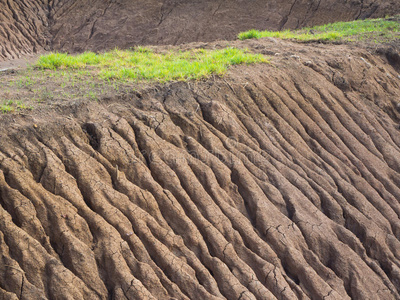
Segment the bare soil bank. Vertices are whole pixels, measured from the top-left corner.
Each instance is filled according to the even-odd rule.
[[[175,44],[198,41],[210,41],[222,39],[234,39],[239,32],[253,28],[260,29],[272,29],[295,28],[338,21],[345,21],[370,17],[379,17],[400,13],[400,3],[396,0],[327,0],[311,1],[307,0],[249,1],[238,0],[232,1],[155,0],[145,1],[117,0],[34,0],[30,1],[10,0],[0,2],[0,60],[15,58],[28,54],[50,49],[73,52],[88,50],[97,51],[116,47],[125,48],[140,44],[144,45]]]
[[[0,299],[351,299],[400,299],[400,133],[399,129],[400,115],[396,107],[400,100],[399,57],[395,49],[377,49],[380,54],[356,47],[340,45],[303,45],[273,40],[243,41],[242,46],[271,55],[272,65],[244,66],[232,69],[226,77],[195,82],[152,85],[138,92],[97,102],[68,102],[59,110],[37,110],[28,115],[6,115],[1,117],[0,142]]]

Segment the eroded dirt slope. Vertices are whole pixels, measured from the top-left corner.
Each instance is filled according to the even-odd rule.
[[[48,27],[48,6],[49,4],[47,0],[18,1],[10,0],[0,0],[0,60],[16,58],[20,57],[21,55],[28,54],[39,51],[42,49],[46,48],[49,42]]]
[[[3,116],[0,137],[0,299],[331,299],[400,299],[400,175],[400,113],[395,109],[400,97],[400,76],[394,68],[399,61],[395,51],[379,50],[381,57],[361,49],[328,45],[302,45],[264,40],[243,43],[251,49],[272,55],[272,64],[235,68],[224,78],[198,82],[156,85],[119,99],[105,99],[100,103],[91,102],[66,104],[62,116],[53,112]]]
[[[197,41],[211,41],[221,39],[235,39],[239,32],[253,28],[262,29],[272,29],[295,28],[338,21],[345,21],[370,17],[380,17],[400,13],[400,3],[396,0],[327,0],[311,1],[307,0],[249,1],[238,0],[232,1],[214,1],[152,0],[148,1],[112,0],[35,0],[31,1],[13,0],[0,0],[0,60],[16,58],[24,54],[36,53],[45,50],[77,51],[94,50],[98,51],[117,47],[124,48],[142,44],[176,44]]]
[[[95,1],[72,1],[54,14],[54,23],[52,30],[54,37],[53,44],[54,48],[70,51],[81,51],[85,49],[100,50],[112,48],[116,46],[124,48],[140,44],[177,44],[198,41],[210,41],[224,39],[230,40],[236,38],[238,32],[254,28],[259,29],[273,29],[296,28],[337,21],[352,20],[360,18],[383,16],[400,13],[400,4],[394,0],[382,0],[378,1],[370,0],[362,1],[330,0],[310,1],[306,0],[250,1],[237,0],[233,1],[158,0],[144,1],[135,1],[123,0],[109,1],[97,0]]]

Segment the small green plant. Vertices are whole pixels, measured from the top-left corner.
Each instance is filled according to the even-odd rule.
[[[14,112],[15,108],[14,110],[14,107],[5,105],[0,105],[0,110],[3,114],[7,113]]]
[[[140,46],[138,46],[136,47],[132,50],[138,52],[143,53],[149,53],[153,52],[152,50],[146,47]]]
[[[18,101],[17,100],[16,105],[17,110],[28,110],[32,109],[32,107],[27,105],[27,104],[20,102],[22,101]]]
[[[10,113],[14,112],[18,110],[25,110],[30,109],[32,108],[28,106],[20,101],[19,101],[7,100],[9,101],[4,101],[1,103],[0,104],[0,112],[4,114],[6,113]]]
[[[251,29],[251,30],[244,32],[239,33],[238,38],[241,40],[257,38],[261,38],[261,32],[255,29]]]
[[[0,104],[0,110],[3,114],[5,113],[9,113],[14,111],[15,109],[14,104],[13,106],[13,101],[11,100],[7,100],[9,101],[4,101],[4,102]]]
[[[31,77],[27,76],[22,78],[21,78],[11,84],[15,86],[18,88],[28,88],[34,85],[34,81]]]
[[[54,99],[54,95],[52,91],[51,91],[46,88],[39,88],[41,89],[36,89],[34,90],[35,98],[36,98],[38,102],[42,102],[52,100]]]
[[[387,19],[370,19],[368,20],[360,20],[349,22],[340,22],[296,30],[272,31],[259,31],[254,29],[244,32],[238,33],[238,38],[242,40],[254,38],[271,37],[286,39],[292,39],[302,41],[333,41],[346,39],[350,40],[362,40],[365,38],[374,39],[372,38],[375,34],[381,40],[392,40],[397,37],[399,39],[400,23],[398,22]]]
[[[98,99],[97,94],[95,92],[91,91],[90,91],[86,94],[86,98],[91,99],[89,100],[97,101]]]

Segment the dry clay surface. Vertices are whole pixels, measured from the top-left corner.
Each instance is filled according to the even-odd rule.
[[[184,0],[65,0],[0,0],[0,61],[46,50],[56,50],[73,52],[87,50],[99,51],[116,47],[125,48],[140,44],[177,44],[188,42],[201,41],[205,42],[220,39],[234,39],[239,32],[253,28],[260,29],[271,29],[296,28],[338,21],[346,21],[371,17],[379,17],[400,13],[400,3],[396,0],[283,0],[270,1],[258,0],[253,1],[237,0],[232,1]]]
[[[400,99],[399,56],[395,50],[380,49],[378,54],[348,46],[302,45],[267,40],[259,42],[247,41],[243,46],[272,56],[270,65],[244,66],[232,69],[225,77],[196,82],[155,85],[118,99],[105,99],[100,102],[78,102],[64,105],[64,115],[48,112],[2,116],[0,136],[0,299],[366,299],[400,299],[400,148],[399,113],[395,108]]]

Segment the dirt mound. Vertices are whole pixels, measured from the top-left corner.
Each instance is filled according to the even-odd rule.
[[[369,17],[378,17],[400,13],[400,3],[395,0],[365,0],[361,1],[331,0],[310,1],[306,0],[283,0],[266,2],[261,0],[253,1],[213,1],[156,0],[144,1],[114,0],[79,0],[57,0],[51,1],[47,0],[21,1],[0,1],[0,60],[15,58],[23,54],[49,49],[73,52],[87,50],[102,50],[116,47],[125,48],[140,44],[176,44],[197,41],[211,41],[221,39],[234,39],[239,32],[253,28],[262,29],[273,29],[294,28],[343,20],[351,20]]]
[[[119,99],[106,99],[100,103],[75,103],[64,105],[62,114],[49,113],[2,117],[0,137],[0,299],[338,299],[400,299],[400,148],[399,113],[396,108],[400,98],[400,80],[393,57],[396,50],[379,49],[382,57],[360,49],[345,46],[303,45],[267,40],[243,42],[243,46],[273,56],[272,64],[235,68],[223,79],[153,86]]]

